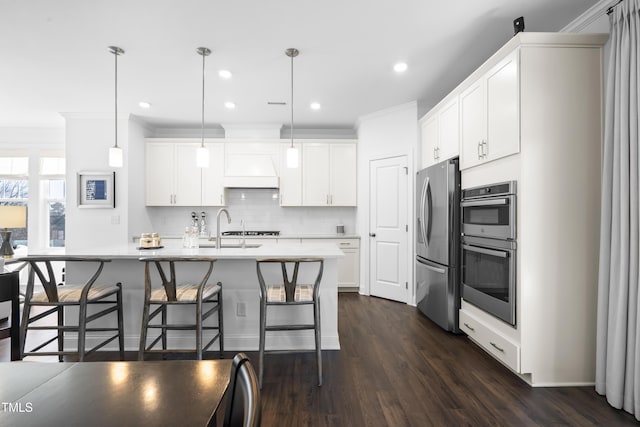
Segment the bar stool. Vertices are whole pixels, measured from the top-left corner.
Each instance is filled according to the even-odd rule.
[[[257,273],[260,286],[260,329],[259,352],[259,383],[262,388],[264,365],[266,331],[277,331],[314,330],[316,358],[318,379],[318,386],[322,385],[321,333],[319,289],[323,271],[323,258],[307,258],[303,259],[287,258],[266,258],[257,260]],[[301,305],[313,305],[313,323],[293,324],[277,324],[267,325],[267,308],[271,306],[298,306]],[[312,265],[317,264],[317,274],[312,284],[298,284],[300,264],[305,265]],[[275,284],[267,283],[263,269],[269,264],[279,264],[282,275],[282,280]],[[290,280],[287,268],[288,264],[293,264],[293,275]]]
[[[184,258],[164,257],[143,257],[138,260],[145,263],[145,294],[138,360],[144,360],[145,353],[159,353],[163,354],[172,353],[191,352],[195,351],[179,349],[167,350],[167,330],[191,330],[196,332],[195,354],[198,360],[202,360],[202,354],[218,339],[221,357],[224,350],[223,326],[222,289],[220,282],[213,284],[207,283],[212,272],[215,259],[207,257]],[[176,275],[176,264],[194,264],[192,263],[208,264],[208,268],[199,283],[190,283],[178,285]],[[195,305],[195,323],[188,323],[172,324],[168,323],[167,306],[184,306]],[[161,283],[161,287],[152,287],[151,264],[155,264]],[[205,320],[216,312],[218,313],[218,324],[214,326],[204,326]],[[148,329],[160,329],[160,334],[147,346]],[[206,345],[203,345],[203,331],[216,330],[217,332]],[[161,315],[160,323],[150,323],[159,314]],[[152,348],[160,341],[162,345],[162,350]],[[193,273],[195,266],[189,265],[189,271]]]
[[[57,355],[60,362],[65,355],[77,354],[80,362],[84,361],[85,356],[101,348],[118,338],[120,360],[124,360],[124,345],[122,299],[122,287],[120,282],[113,285],[96,283],[106,263],[112,261],[108,259],[62,256],[32,256],[20,259],[28,263],[29,270],[20,330],[21,357],[38,355],[45,356]],[[84,284],[65,284],[57,282],[51,262],[98,263],[97,269]],[[28,351],[24,351],[28,331],[57,330],[57,335]],[[88,327],[89,323],[104,317],[117,311],[117,327]],[[116,332],[112,336],[105,338],[88,351],[85,348],[86,334],[95,333]],[[64,351],[64,336],[65,332],[74,332],[78,335],[77,351]],[[78,325],[65,325],[65,307],[78,306]],[[57,325],[48,325],[30,326],[35,322],[57,312]],[[57,340],[58,351],[39,351],[47,345]],[[51,307],[47,310],[31,316],[31,307]],[[87,310],[92,306],[106,306],[106,308],[89,315]],[[43,289],[36,292],[36,275]]]

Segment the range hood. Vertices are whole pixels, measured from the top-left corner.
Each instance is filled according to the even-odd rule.
[[[271,153],[244,151],[228,152],[232,150],[227,150],[225,157],[225,172],[223,182],[224,187],[231,188],[279,188],[279,178],[277,172],[277,158]]]

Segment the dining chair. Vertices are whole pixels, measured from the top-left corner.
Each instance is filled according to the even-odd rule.
[[[176,257],[143,257],[138,260],[144,263],[145,278],[144,283],[145,291],[138,360],[144,360],[145,353],[159,353],[163,354],[172,353],[195,352],[197,359],[201,360],[205,351],[218,339],[221,357],[224,350],[222,288],[221,283],[213,284],[207,282],[213,270],[215,259],[208,257],[196,257],[192,258]],[[171,330],[186,330],[195,331],[195,349],[167,349],[167,333]],[[178,307],[195,306],[195,321],[191,323],[168,323],[168,307]],[[176,268],[178,266],[188,269],[190,274],[196,274],[196,264],[202,265],[205,272],[199,282],[178,283]],[[148,329],[160,329],[160,334],[147,346]],[[156,265],[160,286],[153,286],[152,271],[151,264]],[[205,325],[205,320],[217,311],[218,319],[217,325]],[[207,343],[203,345],[203,332],[212,330],[217,332]],[[162,349],[153,349],[157,342],[161,342]],[[152,323],[153,319],[160,315],[160,323]]]
[[[256,374],[254,369],[247,355],[243,353],[238,353],[233,357],[229,383],[226,394],[226,400],[223,427],[259,427],[261,424],[261,395]],[[214,411],[206,427],[216,427],[217,414]]]
[[[259,351],[259,383],[261,388],[263,383],[264,361],[266,332],[279,331],[287,331],[314,330],[318,385],[322,385],[321,329],[319,290],[323,272],[323,259],[319,258],[265,258],[257,260],[257,272],[260,288],[260,328]],[[272,307],[291,307],[309,305],[313,307],[313,322],[309,323],[293,324],[282,323],[274,324],[267,324],[267,308]],[[301,265],[306,274],[317,272],[309,284],[298,283]],[[281,281],[278,273],[270,270],[269,281],[265,277],[265,270],[270,265],[280,267]],[[293,273],[290,277],[288,266],[293,265]]]
[[[79,361],[83,362],[86,356],[118,338],[120,360],[124,360],[124,344],[122,298],[122,283],[110,284],[99,284],[98,279],[105,265],[111,259],[67,256],[30,256],[19,260],[28,263],[29,269],[20,329],[21,357],[30,356],[58,356],[59,361],[63,361],[66,355],[77,355]],[[97,264],[96,269],[86,282],[79,284],[70,284],[56,279],[52,262],[65,262],[67,270],[69,263]],[[25,349],[29,331],[48,331],[57,331],[55,336],[27,351]],[[67,332],[77,333],[77,350],[67,352],[64,348],[64,339]],[[105,326],[104,321],[98,326],[89,327],[90,323],[116,312],[117,327]],[[66,324],[65,310],[71,307],[78,307],[78,319],[76,324]],[[85,349],[87,334],[95,335],[94,339],[99,340],[89,351]],[[38,321],[57,313],[57,322],[53,325]],[[45,346],[57,340],[58,351],[45,350]],[[32,308],[40,308],[35,314],[31,316]],[[105,338],[105,333],[113,333]],[[87,271],[93,271],[89,266]]]

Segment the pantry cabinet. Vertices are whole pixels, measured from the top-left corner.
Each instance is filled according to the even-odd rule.
[[[470,84],[460,95],[461,170],[486,162],[498,159],[519,152],[520,142],[519,61],[519,50],[516,49],[500,61],[478,79]]]
[[[357,202],[356,185],[356,143],[303,143],[302,148],[302,206],[356,206]]]

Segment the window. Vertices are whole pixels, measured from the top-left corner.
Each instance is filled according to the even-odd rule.
[[[47,243],[49,247],[65,247],[65,209],[66,185],[64,177],[65,169],[65,159],[58,157],[42,157],[40,160],[40,173],[44,213],[46,218],[46,226],[48,238]]]
[[[0,205],[27,205],[29,193],[28,172],[28,157],[2,157],[0,160]],[[28,235],[28,228],[11,229],[13,245],[27,245]]]

